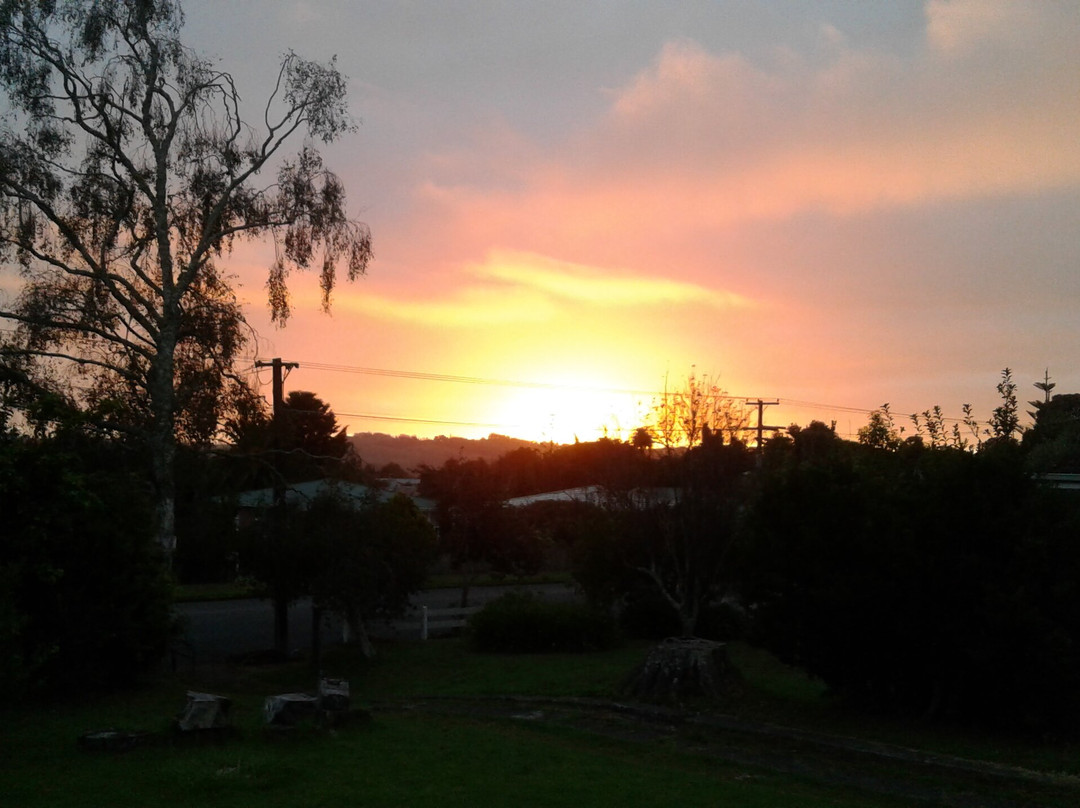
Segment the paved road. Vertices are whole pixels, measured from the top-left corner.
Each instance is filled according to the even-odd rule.
[[[273,616],[271,603],[267,600],[243,599],[223,601],[182,603],[175,606],[181,629],[180,653],[176,661],[177,665],[222,661],[232,655],[273,648]],[[370,632],[377,637],[419,638],[418,610],[422,605],[431,609],[455,607],[460,603],[460,589],[427,589],[414,597],[414,613],[406,619],[388,624],[379,622],[369,625]],[[577,598],[572,586],[561,584],[522,586],[477,587],[470,590],[469,605],[480,605],[510,590],[529,590],[551,600],[568,601]],[[305,653],[310,646],[312,630],[311,606],[309,600],[304,599],[292,605],[289,611],[289,638],[291,649]],[[325,644],[340,641],[342,631],[341,620],[330,616],[322,623],[321,634]]]

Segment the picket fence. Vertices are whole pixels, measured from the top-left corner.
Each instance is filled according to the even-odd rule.
[[[429,637],[429,630],[433,629],[437,630],[464,627],[467,623],[469,616],[478,612],[484,607],[480,606],[436,608],[432,609],[422,605],[420,612],[420,638],[426,641]]]

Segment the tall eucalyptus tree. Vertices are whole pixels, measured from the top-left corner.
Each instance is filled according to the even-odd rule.
[[[290,312],[286,281],[290,271],[317,264],[326,308],[339,271],[352,279],[364,273],[372,254],[369,229],[347,216],[343,184],[324,165],[316,145],[330,143],[356,127],[346,105],[346,82],[333,61],[323,65],[286,53],[260,119],[253,125],[242,119],[240,94],[231,76],[189,49],[179,38],[184,19],[178,0],[0,0],[0,270],[20,272],[18,296],[0,297],[0,316],[14,324],[0,352],[0,376],[38,396],[51,392],[110,427],[136,435],[146,449],[156,498],[157,538],[168,552],[174,545],[175,456],[178,442],[208,440],[233,395],[250,392],[231,368],[247,339],[244,320],[223,265],[237,239],[272,239],[276,250],[266,283],[273,320],[283,324]],[[302,138],[298,152],[286,155],[286,143]]]

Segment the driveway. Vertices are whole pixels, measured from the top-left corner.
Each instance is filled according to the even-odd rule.
[[[270,601],[255,599],[178,603],[174,607],[181,631],[175,664],[183,665],[222,661],[231,656],[273,648],[273,611]],[[427,589],[414,596],[414,609],[405,618],[388,622],[373,622],[367,627],[374,637],[383,638],[420,639],[419,610],[423,605],[432,610],[459,606],[461,589]],[[544,598],[566,602],[578,597],[573,587],[565,584],[539,584],[523,586],[472,587],[469,592],[469,605],[481,605],[509,591],[532,591]],[[289,641],[291,650],[304,654],[310,648],[312,632],[311,600],[301,599],[289,608]],[[343,634],[341,620],[333,616],[325,616],[319,634],[326,645],[338,642]]]

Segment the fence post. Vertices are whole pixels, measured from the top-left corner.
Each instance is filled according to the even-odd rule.
[[[428,640],[428,607],[424,605],[421,610],[421,640]]]

